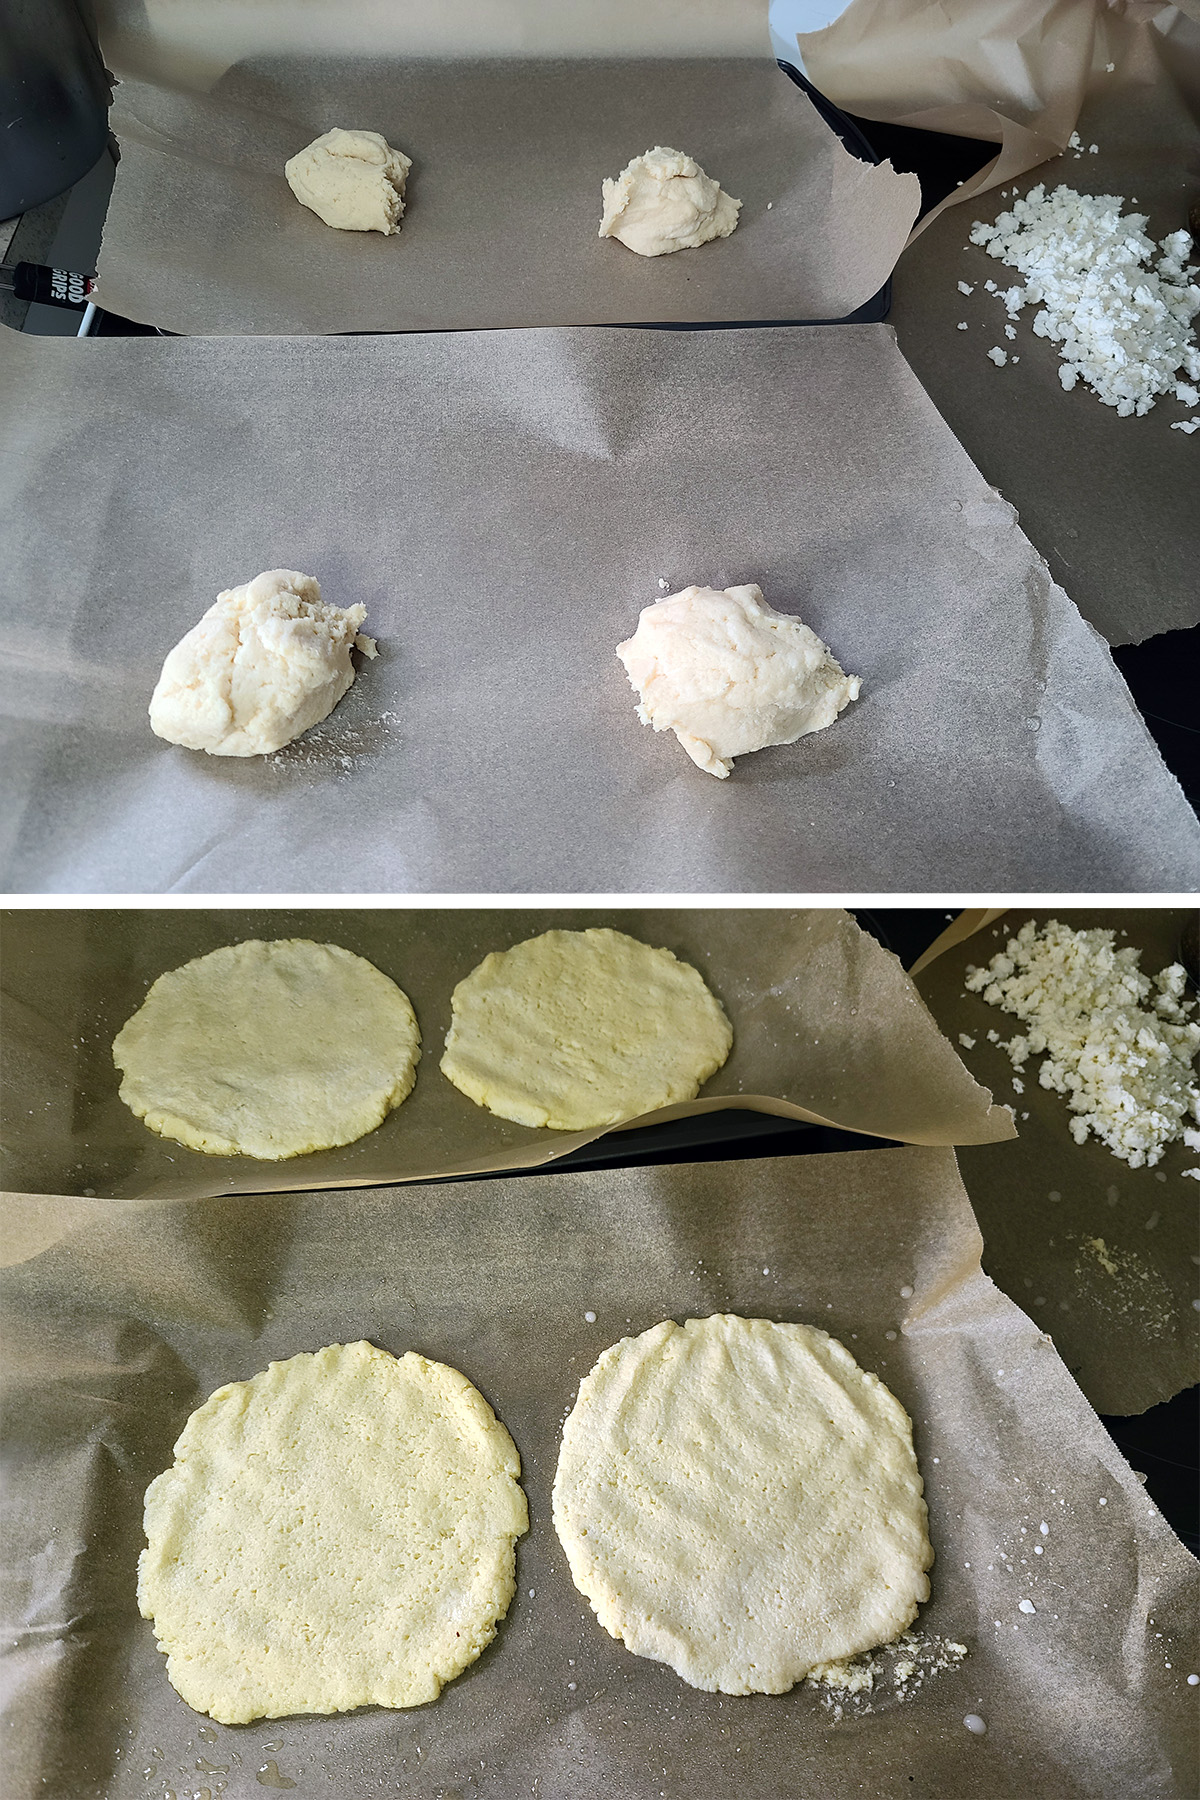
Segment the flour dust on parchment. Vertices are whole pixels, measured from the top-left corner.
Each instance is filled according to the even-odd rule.
[[[869,1713],[884,1703],[905,1703],[915,1698],[932,1678],[962,1662],[969,1654],[966,1644],[922,1632],[907,1632],[893,1642],[850,1659],[818,1665],[809,1672],[805,1685],[817,1692],[824,1707],[838,1721],[846,1715]]]

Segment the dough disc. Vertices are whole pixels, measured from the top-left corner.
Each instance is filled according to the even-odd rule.
[[[489,956],[453,990],[451,1026],[440,1068],[474,1102],[505,1118],[530,1126],[572,1130],[611,1124],[675,1102],[689,1100],[728,1057],[733,1035],[726,1014],[697,971],[668,952],[606,928],[578,932],[555,930]]]
[[[398,1360],[364,1341],[276,1362],[250,1380],[224,1385],[191,1415],[175,1447],[175,1463],[151,1483],[145,1498],[146,1547],[139,1560],[138,1601],[143,1616],[152,1619],[171,1683],[189,1705],[227,1725],[297,1713],[335,1713],[370,1704],[400,1708],[428,1703],[488,1645],[514,1594],[515,1541],[529,1526],[517,1450],[486,1402],[461,1373],[411,1352]]]
[[[608,1632],[636,1654],[669,1664],[693,1687],[733,1694],[785,1692],[813,1668],[890,1641],[910,1624],[930,1590],[926,1572],[933,1559],[909,1418],[886,1387],[825,1332],[808,1326],[718,1315],[679,1326],[669,1320],[609,1348],[584,1380],[565,1427],[553,1493],[553,1519],[575,1582]]]
[[[202,1152],[278,1160],[352,1142],[374,1128],[411,1092],[421,1037],[411,1005],[401,990],[368,961],[338,946],[292,939],[244,942],[215,951],[160,976],[113,1043],[114,1061],[123,1074],[119,1096],[152,1130]]]

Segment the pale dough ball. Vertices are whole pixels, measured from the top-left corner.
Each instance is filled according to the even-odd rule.
[[[386,235],[399,232],[406,184],[413,160],[393,147],[377,132],[334,128],[313,141],[285,164],[285,176],[296,198],[333,228],[351,231],[377,231]]]
[[[695,969],[668,952],[606,928],[578,932],[554,930],[487,957],[455,988],[442,1071],[465,1095],[498,1115],[529,1126],[575,1131],[615,1123],[675,1102],[690,1100],[728,1057],[734,1035],[723,1009]]]
[[[689,155],[659,145],[631,161],[618,178],[603,180],[603,214],[599,237],[614,237],[640,255],[652,257],[699,246],[715,238],[729,236],[736,227],[742,202],[723,192]]]
[[[368,961],[336,945],[293,939],[244,942],[217,950],[161,975],[113,1042],[113,1060],[123,1075],[119,1096],[151,1130],[202,1152],[279,1160],[352,1142],[376,1127],[413,1089],[421,1037],[411,1005],[399,987]]]
[[[606,1350],[584,1381],[564,1430],[553,1494],[553,1518],[575,1582],[604,1627],[636,1654],[668,1664],[695,1688],[734,1694],[785,1692],[811,1670],[892,1640],[911,1623],[930,1590],[926,1572],[933,1560],[909,1417],[887,1388],[825,1332],[806,1326],[718,1315],[679,1326],[670,1320]]]
[[[518,1452],[485,1400],[460,1372],[411,1352],[397,1359],[363,1341],[271,1363],[265,1373],[221,1387],[190,1417],[175,1447],[175,1463],[151,1483],[145,1498],[146,1547],[139,1560],[138,1602],[167,1658],[167,1677],[189,1706],[229,1725],[299,1713],[329,1714],[371,1704],[403,1709],[429,1702],[489,1644],[514,1595],[515,1540],[529,1528]]]
[[[367,613],[361,604],[343,609],[323,603],[318,581],[297,571],[270,570],[243,585],[220,593],[215,604],[167,656],[149,706],[151,730],[168,741],[217,755],[246,756],[275,752],[329,715],[356,679],[350,651],[355,646],[374,658],[375,641],[358,633]]]
[[[721,591],[693,585],[642,610],[635,635],[616,648],[639,698],[638,717],[657,731],[671,730],[694,763],[719,778],[729,777],[733,757],[769,746],[787,744],[830,725],[861,689],[860,678],[846,675],[821,639],[795,617],[778,613],[765,602],[758,585],[748,584]]]

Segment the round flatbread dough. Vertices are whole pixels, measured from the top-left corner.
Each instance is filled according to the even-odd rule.
[[[714,239],[730,236],[736,227],[742,202],[729,196],[688,154],[663,146],[658,146],[633,159],[616,179],[603,180],[603,214],[599,237],[614,237],[637,254],[652,257],[698,247]]]
[[[465,1095],[500,1116],[529,1126],[577,1130],[616,1123],[695,1096],[701,1084],[725,1062],[734,1038],[728,1018],[696,970],[670,953],[606,928],[579,932],[554,930],[487,957],[455,988],[442,1071]]]
[[[411,1004],[397,985],[366,960],[339,946],[291,939],[269,941],[251,940],[215,951],[160,976],[113,1043],[114,1062],[123,1075],[119,1096],[152,1131],[205,1153],[279,1160],[352,1142],[378,1126],[413,1088],[421,1038]]]
[[[909,1417],[886,1387],[824,1331],[802,1325],[719,1315],[680,1326],[669,1320],[607,1349],[584,1381],[565,1427],[553,1493],[553,1518],[575,1582],[608,1632],[636,1654],[669,1664],[693,1687],[733,1694],[786,1692],[810,1670],[892,1640],[911,1623],[930,1590],[926,1572],[933,1560]]]
[[[639,698],[638,717],[657,732],[671,730],[694,763],[719,779],[730,776],[734,756],[790,742],[829,726],[861,690],[860,677],[846,675],[822,640],[796,617],[779,613],[766,603],[757,584],[746,584],[721,591],[693,585],[642,610],[635,635],[618,646],[617,653]]]
[[[529,1528],[517,1450],[483,1398],[460,1372],[411,1352],[397,1359],[364,1341],[294,1356],[245,1381],[222,1386],[190,1417],[175,1447],[175,1463],[151,1483],[145,1498],[146,1547],[139,1560],[138,1602],[167,1658],[168,1679],[189,1705],[227,1725],[299,1713],[335,1713],[370,1704],[399,1708],[427,1704],[489,1644],[514,1595],[515,1540]]]

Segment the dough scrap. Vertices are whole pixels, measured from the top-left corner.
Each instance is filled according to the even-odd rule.
[[[720,1314],[679,1325],[669,1320],[607,1349],[583,1381],[564,1430],[553,1492],[553,1519],[575,1583],[606,1630],[638,1655],[666,1663],[695,1688],[732,1694],[785,1692],[811,1670],[892,1640],[910,1624],[929,1593],[927,1515],[908,1415],[877,1377],[862,1370],[841,1344],[817,1328]]]
[[[460,1372],[411,1352],[397,1359],[364,1341],[277,1361],[251,1379],[222,1386],[190,1417],[175,1446],[175,1463],[151,1483],[144,1498],[147,1545],[138,1562],[138,1602],[167,1658],[167,1677],[188,1705],[227,1725],[302,1713],[331,1714],[370,1704],[399,1708],[427,1704],[489,1644],[514,1595],[515,1540],[529,1528],[518,1452],[486,1401]]]
[[[652,257],[699,246],[715,238],[729,236],[736,227],[742,202],[723,192],[689,155],[663,146],[658,146],[633,159],[616,179],[603,180],[603,214],[599,237],[615,237],[636,254]]]
[[[275,752],[329,715],[356,679],[350,652],[355,647],[374,658],[375,641],[359,633],[367,612],[362,604],[343,609],[323,603],[317,579],[293,570],[269,570],[241,586],[220,593],[215,604],[168,654],[149,706],[151,730],[165,740],[215,755],[248,756]]]
[[[579,932],[554,930],[487,957],[452,992],[452,1020],[440,1068],[449,1080],[477,1104],[524,1125],[574,1131],[615,1123],[675,1102],[689,1100],[728,1057],[734,1034],[723,1009],[695,969],[668,952],[606,928]]]
[[[285,163],[285,176],[296,198],[332,228],[350,231],[376,231],[386,235],[399,233],[407,179],[413,160],[391,146],[381,134],[371,131],[335,128],[317,138]]]
[[[152,1131],[205,1153],[280,1160],[352,1142],[376,1127],[412,1091],[421,1038],[412,1006],[401,989],[370,962],[336,945],[291,940],[248,940],[215,951],[161,975],[113,1042],[113,1060],[123,1075],[119,1096]]]
[[[637,632],[616,649],[639,699],[637,717],[657,731],[672,730],[694,764],[720,779],[730,776],[734,756],[794,741],[830,725],[861,689],[860,677],[846,675],[822,640],[797,618],[774,611],[755,583],[718,590],[694,585],[658,600],[641,612]]]

